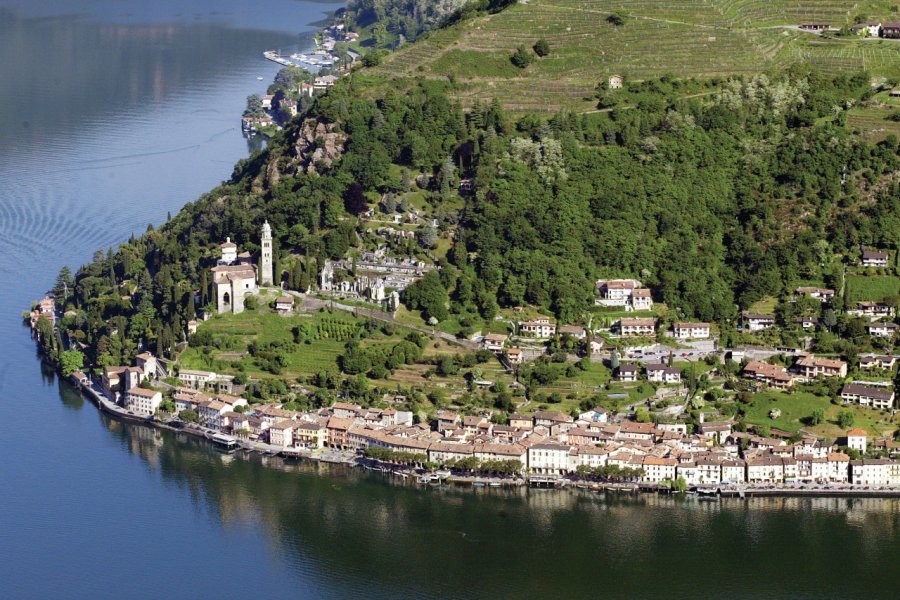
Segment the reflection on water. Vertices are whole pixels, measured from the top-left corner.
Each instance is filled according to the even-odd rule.
[[[294,569],[338,571],[345,585],[372,596],[415,595],[438,588],[441,597],[541,595],[589,596],[601,582],[604,595],[681,594],[696,588],[702,572],[702,589],[742,589],[741,597],[768,597],[795,592],[826,598],[851,585],[846,572],[873,573],[872,565],[885,560],[884,552],[896,557],[899,501],[878,499],[795,498],[727,499],[716,503],[654,495],[607,495],[576,491],[424,489],[390,483],[381,476],[357,469],[244,454],[223,455],[192,436],[115,423],[104,418],[105,425],[129,450],[173,482],[210,506],[225,527],[258,526]],[[853,591],[879,593],[887,582],[883,573],[868,583],[854,578]],[[646,578],[652,572],[666,572],[666,577]],[[836,548],[855,548],[852,556]],[[778,566],[788,560],[792,569]]]

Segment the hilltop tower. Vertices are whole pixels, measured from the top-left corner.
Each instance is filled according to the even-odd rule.
[[[272,256],[273,252],[272,237],[271,227],[266,219],[262,228],[261,243],[260,272],[261,286],[273,286],[273,260]]]

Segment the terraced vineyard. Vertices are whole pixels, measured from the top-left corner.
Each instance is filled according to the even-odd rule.
[[[709,76],[757,72],[798,61],[808,61],[829,70],[858,70],[863,68],[886,75],[900,75],[900,42],[855,38],[831,39],[785,27],[811,21],[843,26],[866,9],[868,15],[889,17],[891,4],[879,2],[752,0],[680,0],[672,3],[653,0],[529,0],[494,15],[484,16],[441,31],[388,57],[373,74],[385,81],[416,76],[455,79],[458,97],[465,103],[498,98],[508,109],[520,111],[592,110],[595,85],[613,73],[639,79],[669,72],[679,76]],[[553,51],[524,70],[514,67],[508,58],[518,45],[529,47],[539,38],[547,39]],[[614,12],[626,15],[626,24],[617,28],[606,20]]]

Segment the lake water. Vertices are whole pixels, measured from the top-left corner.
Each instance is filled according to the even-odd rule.
[[[650,497],[624,498],[549,492],[459,492],[400,488],[366,473],[220,454],[192,439],[111,421],[41,366],[19,315],[50,286],[60,266],[85,263],[96,249],[118,244],[229,176],[233,163],[249,152],[238,126],[246,95],[263,90],[278,68],[260,57],[263,49],[304,47],[316,22],[339,4],[272,0],[92,0],[0,0],[0,381],[0,404],[5,421],[0,438],[0,583],[4,598],[334,598],[709,597],[768,598],[895,597],[900,553],[900,505],[896,501],[783,499],[706,503]]]

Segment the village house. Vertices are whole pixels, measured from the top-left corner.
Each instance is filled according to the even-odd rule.
[[[343,402],[337,402],[331,406],[333,416],[343,419],[350,419],[354,418],[362,412],[362,407],[355,404]]]
[[[884,355],[867,354],[860,357],[860,368],[867,370],[879,370],[892,371],[896,363],[896,356]]]
[[[826,458],[826,464],[827,480],[833,482],[847,482],[849,478],[849,470],[850,460],[848,455],[842,452],[830,452]]]
[[[586,333],[584,327],[579,325],[564,325],[559,328],[560,335],[567,335],[573,338],[580,340],[585,339]]]
[[[847,314],[852,316],[865,317],[874,320],[893,317],[895,313],[893,306],[885,302],[871,301],[861,301],[856,303],[856,307],[852,309],[847,310]]]
[[[817,317],[809,316],[803,316],[799,317],[796,317],[794,322],[801,328],[804,330],[814,330],[819,324],[819,320]]]
[[[607,85],[610,90],[614,89],[622,89],[624,81],[622,76],[618,75],[613,75],[609,77],[608,76]]]
[[[570,454],[570,469],[573,471],[577,470],[578,466],[584,466],[593,469],[607,465],[608,451],[595,446],[585,445],[580,445],[575,448],[574,455]]]
[[[222,429],[221,417],[227,412],[233,410],[233,406],[218,399],[214,399],[197,403],[197,410],[200,422],[203,426],[214,429]]]
[[[349,430],[353,423],[352,419],[333,416],[327,420],[327,443],[330,448],[343,449],[347,449],[349,442]]]
[[[428,449],[428,455],[429,461],[441,464],[445,464],[474,456],[474,445],[469,443],[432,442]]]
[[[325,75],[323,76],[319,76],[314,79],[313,85],[313,89],[317,91],[323,91],[331,87],[336,83],[338,78],[333,75]]]
[[[648,364],[646,368],[647,372],[648,381],[670,384],[675,383],[680,383],[682,378],[682,373],[680,368],[672,366],[668,366],[663,364]]]
[[[654,336],[656,332],[656,318],[622,318],[619,322],[619,331],[621,336]]]
[[[534,424],[532,416],[515,413],[509,417],[509,425],[514,428],[521,429],[531,430]]]
[[[287,295],[281,295],[276,298],[275,303],[275,309],[277,313],[284,315],[289,315],[293,310],[294,299],[293,296]]]
[[[883,38],[900,38],[900,22],[887,22],[882,25],[881,33]]]
[[[296,422],[289,420],[285,420],[272,425],[268,428],[269,444],[281,448],[288,448],[293,447],[293,429]]]
[[[301,420],[294,423],[292,431],[295,445],[299,447],[311,449],[319,449],[324,448],[327,441],[327,430],[325,426],[319,423]]]
[[[745,367],[743,373],[745,378],[754,380],[764,385],[778,389],[786,389],[792,386],[793,379],[784,367],[758,361],[751,361]]]
[[[880,37],[881,33],[882,25],[880,22],[867,22],[863,23],[858,23],[851,26],[851,31],[861,36],[876,38]]]
[[[178,374],[178,378],[181,385],[199,390],[204,388],[215,379],[217,374],[214,372],[185,369],[181,369]]]
[[[732,423],[719,421],[717,422],[704,422],[699,425],[699,431],[703,437],[715,440],[718,444],[724,444],[727,439],[730,435],[732,431]]]
[[[124,375],[127,370],[126,366],[115,366],[111,367],[106,367],[103,372],[101,379],[101,385],[105,395],[113,401],[116,401],[120,392],[123,391],[123,385]]]
[[[534,426],[537,427],[543,426],[548,428],[563,423],[572,423],[573,419],[568,415],[556,412],[549,412],[539,411],[534,414]]]
[[[192,410],[196,411],[199,403],[211,400],[206,396],[198,391],[190,389],[179,389],[174,393],[173,398],[177,411]]]
[[[506,334],[488,333],[483,337],[482,344],[483,349],[494,352],[498,352],[502,351],[508,338]]]
[[[741,316],[741,321],[743,330],[753,332],[770,329],[775,326],[775,320],[773,316],[767,315],[756,314],[744,311]]]
[[[527,455],[527,462],[529,470],[534,474],[541,475],[561,476],[566,474],[569,470],[569,446],[561,444],[549,442],[542,442],[534,445],[528,448]]]
[[[829,24],[825,23],[803,23],[799,25],[799,28],[806,31],[810,31],[819,32],[827,30],[829,28]]]
[[[543,339],[549,338],[555,335],[556,331],[556,325],[551,322],[549,318],[544,317],[540,317],[533,320],[519,323],[519,333],[528,335],[536,338]]]
[[[864,429],[858,428],[852,428],[847,433],[847,447],[858,451],[862,454],[865,454],[867,450],[867,433]]]
[[[522,364],[524,360],[524,356],[522,350],[518,348],[510,348],[505,351],[505,356],[507,361],[509,365],[513,366]]]
[[[527,464],[527,450],[523,445],[517,444],[508,444],[487,443],[474,446],[474,452],[475,457],[482,461],[504,461],[511,460],[518,461],[524,468]]]
[[[856,383],[851,383],[843,386],[841,393],[841,398],[847,402],[854,402],[864,406],[879,409],[888,409],[893,407],[895,393],[892,388],[888,386],[865,385]]]
[[[579,414],[578,420],[590,423],[608,423],[608,414],[606,410],[599,406]]]
[[[644,287],[640,281],[629,279],[619,279],[607,280],[601,279],[596,281],[596,288],[598,296],[595,302],[598,305],[623,307],[627,310],[632,311],[651,310],[653,306],[652,296],[650,290]]]
[[[616,435],[616,439],[641,440],[654,441],[659,432],[656,428],[655,424],[651,423],[643,423],[631,421],[625,421],[620,424],[618,433]]]
[[[822,303],[831,302],[834,297],[835,293],[833,289],[810,287],[799,287],[795,290],[798,295],[810,297]]]
[[[867,324],[867,330],[868,334],[874,337],[890,338],[895,336],[900,330],[900,326],[892,322],[876,322]]]
[[[800,358],[797,362],[795,366],[800,376],[809,380],[814,379],[820,376],[829,377],[840,377],[842,378],[847,376],[847,363],[841,360],[818,357],[811,355],[807,355]]]
[[[684,479],[685,483],[689,486],[694,486],[700,484],[700,471],[695,461],[686,461],[684,462],[679,462],[676,467],[676,477]]]
[[[714,456],[701,456],[696,458],[695,462],[698,472],[698,482],[703,485],[717,484],[721,483],[721,460]]]
[[[747,481],[751,483],[780,483],[784,481],[784,471],[783,462],[781,458],[765,454],[750,458],[746,461],[747,465]]]
[[[616,380],[623,382],[635,382],[638,380],[639,368],[637,365],[629,363],[624,363],[619,366],[616,371]]]
[[[722,462],[720,466],[720,478],[722,483],[744,482],[746,478],[746,462],[742,459],[729,459]]]
[[[887,252],[870,249],[863,247],[862,249],[860,265],[864,267],[869,267],[880,268],[887,267],[888,259],[889,257]]]
[[[152,416],[159,407],[163,400],[162,394],[158,391],[150,390],[137,387],[133,387],[124,392],[124,407],[138,415],[147,416]]]
[[[850,462],[850,482],[856,485],[872,486],[879,487],[888,486],[892,484],[891,470],[892,470],[892,461],[885,459],[864,459]]]
[[[676,471],[677,461],[672,458],[660,458],[653,456],[644,456],[642,466],[644,473],[642,480],[651,483],[658,483],[666,480],[673,481],[676,479]]]
[[[710,324],[699,322],[676,322],[673,326],[673,333],[675,338],[680,339],[706,339],[710,337]]]

